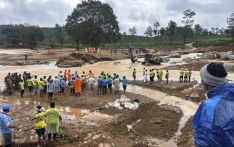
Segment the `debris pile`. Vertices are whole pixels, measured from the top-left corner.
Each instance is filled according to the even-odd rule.
[[[121,110],[124,109],[137,110],[139,107],[139,100],[137,99],[133,101],[135,102],[131,103],[130,99],[125,96],[126,95],[121,95],[121,97],[113,102],[110,102],[105,105],[106,108],[113,107]]]
[[[234,60],[234,56],[232,52],[233,51],[225,52],[218,52],[214,51],[212,52],[207,52],[202,55],[202,58],[207,59],[215,59],[230,60]]]

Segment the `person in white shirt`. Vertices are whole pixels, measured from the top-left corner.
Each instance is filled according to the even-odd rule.
[[[115,93],[119,93],[120,85],[120,80],[118,75],[117,74],[116,78],[115,78],[113,83],[115,88]]]
[[[57,76],[56,75],[54,82],[53,80],[55,87],[55,93],[58,93],[60,90],[60,82]]]
[[[147,83],[148,75],[148,71],[146,70],[144,74],[144,82]]]
[[[92,92],[94,91],[94,85],[96,81],[93,77],[91,77],[88,79],[88,83],[90,87]]]

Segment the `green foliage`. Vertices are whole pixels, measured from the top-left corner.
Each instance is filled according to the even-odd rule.
[[[64,41],[64,37],[65,35],[64,34],[63,27],[59,26],[61,25],[56,24],[55,27],[55,32],[54,37],[55,35],[56,41],[60,44],[60,48],[63,48]]]
[[[229,28],[228,32],[231,37],[232,37],[232,41],[234,41],[234,11],[229,18],[227,20],[228,26],[229,24],[228,28]]]
[[[168,33],[170,42],[172,42],[172,38],[175,37],[177,28],[177,26],[176,22],[175,22],[171,20],[168,24]]]
[[[0,33],[2,37],[1,39],[2,41],[1,45],[5,46],[18,47],[22,46],[31,48],[35,48],[37,44],[38,44],[43,41],[44,37],[42,30],[37,26],[23,25],[3,25],[5,26],[1,26]]]
[[[87,0],[89,1],[82,1],[80,5],[79,3],[77,6],[72,13],[72,14],[67,17],[66,24],[65,26],[68,33],[73,39],[76,43],[80,42],[85,45],[90,45],[91,47],[95,47],[97,48],[100,44],[108,42],[116,42],[120,37],[119,28],[118,23],[116,19],[117,19],[112,9],[109,4],[103,3],[99,2],[101,1]]]
[[[204,39],[201,40],[196,42],[194,45],[194,46],[198,47],[202,47],[201,46],[203,47],[214,46],[224,45],[227,44],[232,43],[232,42],[231,38],[226,37],[222,37],[216,36],[218,37],[211,37]]]

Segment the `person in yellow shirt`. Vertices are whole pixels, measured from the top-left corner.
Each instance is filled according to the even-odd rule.
[[[31,77],[29,77],[27,81],[27,84],[29,89],[30,97],[33,91],[33,81]]]
[[[24,82],[21,78],[21,82],[20,80],[19,84],[21,95],[21,97],[23,97],[25,86],[24,87]]]
[[[185,73],[184,69],[181,69],[180,73],[180,77],[179,78],[180,82],[183,82],[184,80],[184,71]]]
[[[44,93],[44,83],[42,78],[40,78],[40,81],[38,82],[39,94],[40,92],[40,97],[43,97]]]
[[[45,120],[45,114],[44,110],[45,111],[43,107],[39,105],[37,107],[37,114],[35,115],[36,123],[36,127],[35,125],[36,129],[36,132],[38,136],[39,144],[42,144],[42,138],[45,142],[45,129],[46,125]]]

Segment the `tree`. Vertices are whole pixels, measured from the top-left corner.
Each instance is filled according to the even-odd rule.
[[[13,25],[9,25],[9,26],[5,28],[1,31],[1,35],[3,36],[2,40],[3,38],[3,43],[7,44],[8,45],[12,45],[14,47],[18,46],[19,42],[20,44],[19,36],[20,38],[20,34],[19,29],[18,29],[14,26]]]
[[[131,27],[133,28],[129,28],[129,32],[132,37],[132,43],[133,45],[134,36],[136,35],[137,31],[135,26]]]
[[[177,26],[176,22],[175,22],[171,20],[168,24],[168,32],[170,43],[172,42],[172,38],[175,36],[176,32]]]
[[[187,40],[188,32],[191,28],[194,22],[194,21],[193,17],[197,14],[195,12],[189,9],[185,10],[183,13],[184,15],[182,21],[181,21],[184,25],[183,38],[184,36],[184,44],[185,44]]]
[[[203,29],[202,28],[199,24],[196,24],[194,27],[195,36],[196,36],[195,40],[197,41],[199,35],[200,37],[202,34]]]
[[[234,41],[234,11],[229,18],[228,17],[227,22],[229,26],[228,26],[230,34],[232,38],[232,41]]]
[[[76,5],[78,6],[73,10],[72,14],[67,17],[66,22],[65,28],[68,33],[73,39],[77,44],[77,49],[79,46],[80,41],[83,45],[88,45],[92,47],[98,48],[102,43],[113,42],[119,39],[120,38],[119,27],[116,16],[115,15],[110,5],[99,1],[91,0],[87,0],[89,1],[82,1],[81,4]]]
[[[25,26],[23,30],[22,28],[22,32],[21,36],[22,40],[24,43],[24,44],[29,45],[29,46],[31,49],[35,48],[38,43],[43,41],[44,37],[44,35],[41,29],[37,26]]]
[[[144,34],[147,36],[148,40],[148,46],[150,42],[150,39],[153,35],[153,28],[150,26],[148,26]]]
[[[55,27],[55,37],[57,41],[60,45],[60,48],[63,48],[64,40],[64,36],[63,27],[59,26],[61,25],[56,24]]]
[[[156,38],[159,33],[159,30],[160,24],[157,20],[153,25],[154,26],[154,30],[153,30],[155,38]]]

